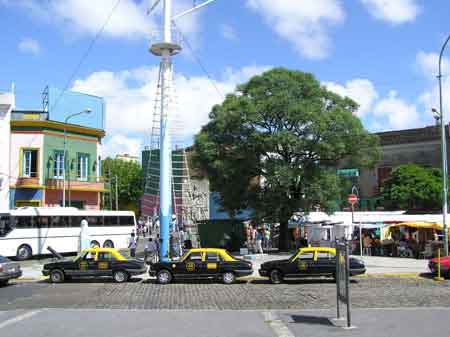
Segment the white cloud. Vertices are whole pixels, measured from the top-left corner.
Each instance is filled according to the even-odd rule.
[[[121,134],[148,135],[152,127],[158,71],[158,67],[143,67],[134,69],[117,72],[102,71],[93,73],[86,78],[75,81],[73,90],[101,96],[105,98],[106,104],[106,123],[107,133],[112,135]],[[248,66],[238,70],[227,68],[221,80],[214,80],[215,88],[211,83],[209,79],[203,76],[187,76],[180,74],[175,74],[175,84],[178,103],[173,112],[174,118],[181,129],[177,131],[179,143],[182,139],[187,143],[192,140],[192,136],[200,130],[201,126],[208,122],[208,115],[214,105],[220,103],[223,99],[223,95],[234,91],[236,85],[248,80],[249,78],[270,68],[266,66]],[[217,92],[215,86],[220,91],[221,95]]]
[[[396,91],[392,90],[385,96],[381,97],[377,90],[375,85],[368,79],[361,79],[357,78],[346,82],[344,85],[333,82],[324,82],[323,84],[330,90],[342,96],[346,96],[352,99],[360,105],[356,115],[361,118],[366,128],[372,131],[393,130],[404,129],[421,126],[421,119],[415,104],[411,104],[398,96]]]
[[[137,156],[140,157],[140,152],[143,146],[142,139],[138,138],[132,137],[118,133],[106,137],[103,150],[103,157],[105,158],[109,156],[114,158],[116,154],[129,154],[133,156]]]
[[[439,89],[437,77],[438,73],[438,69],[439,55],[436,53],[427,53],[421,50],[416,56],[416,65],[425,81],[426,88],[419,97],[419,103],[421,103],[427,116],[431,119],[431,109],[435,108],[439,110]],[[442,60],[442,76],[443,106],[446,123],[450,120],[450,59],[445,56]]]
[[[226,39],[232,41],[237,40],[237,35],[234,29],[231,25],[225,24],[221,24],[220,27],[220,31],[222,36]]]
[[[37,40],[35,40],[31,38],[23,38],[19,43],[18,48],[21,52],[28,53],[35,55],[37,55],[41,52],[41,48],[40,45]]]
[[[403,100],[397,97],[397,92],[393,90],[389,92],[388,97],[382,99],[374,106],[373,114],[379,125],[383,125],[383,130],[394,129],[405,129],[420,126],[420,117],[415,105],[413,104],[409,104]]]
[[[97,34],[101,27],[106,21],[109,15],[112,13],[107,25],[104,28],[103,34],[110,37],[117,38],[138,39],[143,38],[160,37],[161,33],[155,36],[155,32],[161,32],[161,27],[156,25],[160,20],[161,8],[158,8],[155,12],[148,16],[146,14],[150,3],[147,1],[121,0],[113,13],[112,9],[117,5],[117,0],[49,0],[45,1],[37,0],[22,0],[10,1],[6,0],[4,5],[14,6],[18,6],[32,16],[53,24],[66,31],[73,33],[84,35],[93,35]],[[197,13],[180,19],[176,24],[182,29],[185,34],[196,34],[199,30],[199,26],[198,19],[201,13]],[[174,3],[174,14],[187,8],[193,4],[188,0],[180,0]]]
[[[289,0],[247,0],[248,7],[262,16],[265,20],[275,31],[279,36],[293,44],[294,48],[303,56],[313,59],[320,59],[324,58],[328,55],[331,44],[328,31],[330,27],[342,23],[346,17],[340,1],[336,0],[299,0],[295,1]]]
[[[420,7],[417,0],[360,0],[367,9],[371,15],[377,19],[388,22],[394,24],[401,24],[414,21],[418,15],[420,11]]]
[[[366,79],[361,79],[357,78],[349,81],[347,81],[345,85],[341,85],[333,82],[325,82],[324,84],[329,90],[334,92],[342,96],[350,98],[359,104],[359,108],[357,112],[357,116],[362,117],[371,112],[371,110],[375,101],[378,97],[378,94],[372,82]]]

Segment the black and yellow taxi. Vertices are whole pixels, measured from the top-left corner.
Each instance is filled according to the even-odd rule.
[[[253,271],[251,262],[235,258],[224,249],[212,248],[195,248],[190,250],[178,261],[173,261],[161,262],[150,264],[149,271],[150,276],[156,276],[158,283],[163,284],[167,284],[174,280],[213,279],[220,280],[227,285],[235,282],[236,278],[251,275]]]
[[[300,249],[293,255],[289,259],[268,261],[260,265],[259,275],[269,277],[272,283],[279,283],[288,278],[294,278],[320,276],[326,276],[335,277],[336,269],[336,252],[335,248],[325,247],[305,247]],[[350,270],[350,276],[364,274],[366,270],[364,262],[351,256],[349,260]]]
[[[143,274],[148,270],[144,262],[131,258],[126,251],[122,251],[112,248],[104,248],[94,247],[92,248],[84,249],[79,255],[74,258],[64,259],[57,260],[53,262],[45,264],[42,272],[44,276],[49,276],[50,281],[54,283],[63,283],[65,279],[89,277],[112,277],[117,283],[126,282],[131,276]]]

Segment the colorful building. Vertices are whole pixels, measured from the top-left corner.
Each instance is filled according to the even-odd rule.
[[[100,209],[101,205],[102,193],[107,192],[101,173],[102,139],[106,134],[103,129],[74,124],[68,124],[50,119],[50,112],[43,110],[36,111],[15,109],[13,99],[8,110],[0,121],[0,136],[2,152],[2,156],[8,157],[8,165],[1,165],[2,173],[8,172],[2,176],[3,180],[7,180],[7,184],[2,184],[0,208],[12,208],[24,206],[42,206],[53,207],[62,205],[65,190],[65,205],[82,209]],[[64,160],[64,141],[66,145],[66,160]],[[80,121],[75,117],[73,121]]]

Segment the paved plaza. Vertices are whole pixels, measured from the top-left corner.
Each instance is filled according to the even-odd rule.
[[[10,337],[32,336],[37,337],[76,337],[80,336],[99,337],[120,337],[124,336],[133,337],[150,336],[167,337],[172,336],[195,337],[307,337],[319,336],[352,337],[421,337],[426,336],[445,337],[450,335],[450,327],[448,320],[450,308],[396,308],[395,310],[383,309],[357,309],[353,311],[353,320],[355,328],[349,330],[338,327],[333,323],[334,311],[327,310],[239,311],[220,311],[216,310],[204,311],[158,311],[136,310],[96,310],[52,309],[20,310],[4,312],[0,311],[0,334]]]

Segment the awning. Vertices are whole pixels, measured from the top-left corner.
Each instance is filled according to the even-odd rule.
[[[404,222],[402,223],[395,224],[388,226],[390,227],[385,228],[385,236],[387,236],[395,229],[402,227],[406,227],[420,229],[431,229],[443,231],[443,227],[442,224],[438,223],[428,222]]]

